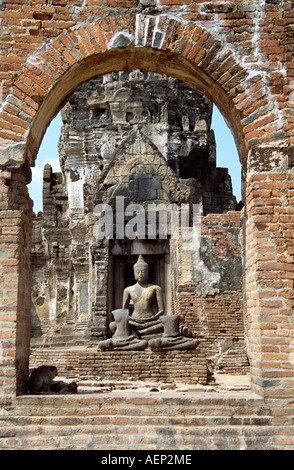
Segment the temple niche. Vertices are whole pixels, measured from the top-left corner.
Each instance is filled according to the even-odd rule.
[[[211,372],[246,373],[248,368],[244,342],[243,300],[242,287],[241,211],[233,194],[230,176],[227,169],[217,168],[214,133],[211,128],[212,104],[209,99],[183,82],[153,73],[134,70],[108,74],[87,82],[77,89],[62,110],[63,123],[59,144],[61,173],[53,173],[49,164],[44,167],[43,212],[36,215],[33,221],[33,244],[31,256],[32,292],[31,361],[50,356],[50,351],[62,351],[61,356],[66,357],[68,351],[100,348],[101,354],[119,341],[112,330],[115,314],[122,326],[123,311],[128,310],[127,319],[128,327],[134,323],[132,298],[126,307],[124,295],[135,282],[133,267],[141,254],[149,267],[148,282],[161,288],[165,316],[173,317],[161,322],[160,329],[148,343],[139,334],[135,335],[138,354],[150,354],[154,351],[164,351],[164,325],[177,331],[179,318],[197,343],[199,362]],[[169,212],[166,225],[160,218],[159,206],[171,208],[181,217],[185,208],[185,222],[174,229]],[[123,337],[133,335],[125,330]]]

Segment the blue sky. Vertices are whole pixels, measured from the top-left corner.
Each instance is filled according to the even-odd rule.
[[[37,213],[42,210],[42,197],[43,169],[45,164],[48,163],[52,166],[53,171],[60,171],[58,151],[57,146],[60,134],[60,130],[62,122],[60,112],[51,123],[47,130],[42,142],[36,161],[36,165],[32,170],[32,181],[28,187],[30,195],[34,202],[34,212]],[[238,201],[241,201],[241,167],[237,151],[233,137],[222,116],[215,105],[213,109],[212,128],[215,132],[217,156],[217,166],[228,168],[232,179],[233,191]]]

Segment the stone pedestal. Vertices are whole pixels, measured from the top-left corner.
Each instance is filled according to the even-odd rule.
[[[69,376],[74,377],[77,383],[81,380],[107,381],[118,382],[119,389],[119,382],[131,381],[136,382],[152,382],[166,384],[194,384],[207,385],[207,369],[206,360],[202,352],[198,350],[155,352],[148,348],[143,351],[132,351],[110,350],[103,351],[94,347],[92,348],[70,349],[72,350],[58,349],[38,349],[33,352],[30,359],[30,368],[34,368],[38,365],[49,362],[57,366],[60,376]]]

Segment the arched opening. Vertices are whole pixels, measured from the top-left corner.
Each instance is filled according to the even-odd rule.
[[[239,114],[232,105],[230,100],[220,85],[201,69],[179,56],[158,50],[143,47],[137,48],[130,47],[122,49],[116,49],[103,53],[103,62],[99,56],[90,57],[77,64],[66,72],[60,81],[56,82],[45,98],[33,122],[27,141],[26,155],[29,162],[34,161],[39,145],[50,122],[57,114],[76,88],[82,84],[99,75],[122,70],[131,70],[135,68],[140,68],[148,71],[166,75],[185,82],[195,89],[203,93],[216,104],[226,120],[234,137],[240,160],[246,155],[247,147],[242,131],[242,127]]]
[[[195,335],[201,335],[205,344],[205,365],[209,364],[211,377],[216,363],[220,371],[248,372],[242,325],[241,249],[237,242],[240,228],[240,215],[227,171],[219,171],[215,161],[215,141],[211,132],[212,104],[207,98],[181,82],[135,68],[132,72],[119,72],[101,76],[87,82],[76,90],[63,110],[63,132],[61,141],[62,179],[57,177],[54,170],[46,168],[44,178],[47,199],[44,217],[36,220],[35,241],[37,249],[33,249],[33,278],[34,342],[36,347],[84,346],[107,337],[111,311],[120,307],[121,299],[116,303],[117,291],[122,294],[136,258],[142,252],[151,266],[153,282],[162,283],[169,314],[188,311],[187,320]],[[97,204],[113,202],[112,198],[105,198],[106,193],[129,197],[129,202],[143,204],[149,199],[161,203],[165,200],[175,203],[186,202],[201,206],[205,216],[199,259],[205,266],[200,273],[192,263],[190,267],[193,273],[187,284],[200,292],[207,280],[211,286],[204,296],[191,294],[189,308],[185,307],[187,299],[173,299],[171,273],[178,278],[183,291],[185,287],[183,264],[170,266],[172,255],[171,232],[167,243],[157,238],[149,247],[136,239],[137,246],[127,243],[126,237],[121,241],[112,241],[103,252],[101,246],[88,244],[89,234],[93,228],[83,222],[92,215]],[[163,173],[168,173],[168,180],[157,178],[166,159],[168,163]],[[161,101],[153,98],[165,85],[167,91]],[[144,178],[138,169],[141,163],[137,156],[145,157]],[[182,193],[178,198],[169,192],[168,185],[175,185],[174,192]],[[207,295],[214,295],[214,305],[204,300]],[[201,287],[196,278],[205,275],[206,280]],[[130,186],[136,186],[136,196],[129,194]],[[212,323],[218,321],[218,330],[213,332]],[[217,290],[223,290],[225,294],[216,299]],[[142,104],[142,90],[149,105]],[[40,235],[42,228],[46,239],[44,245]],[[102,195],[92,188],[101,185]],[[236,213],[232,220],[226,214],[231,211]],[[182,195],[193,192],[194,196],[187,199]],[[199,253],[192,249],[192,258],[196,259]],[[216,246],[222,250],[221,256],[215,253]],[[119,163],[108,166],[113,157]],[[35,351],[35,360],[41,357],[40,351]],[[144,82],[151,93],[141,89]],[[218,238],[210,235],[214,231],[220,234]],[[235,329],[229,324],[235,321],[238,325]],[[129,161],[133,159],[135,164],[130,168]],[[155,126],[161,128],[155,136]],[[225,251],[225,263],[220,262]],[[174,99],[173,106],[165,105]],[[65,193],[60,189],[62,185],[66,186]],[[180,249],[176,256],[184,256]],[[41,264],[48,253],[46,264]],[[209,214],[216,214],[211,220]],[[43,353],[48,357],[48,349]]]
[[[166,75],[180,80],[205,94],[216,103],[229,124],[234,136],[241,161],[247,156],[248,142],[244,135],[244,131],[239,112],[233,103],[232,98],[238,92],[233,90],[230,95],[221,84],[202,69],[188,60],[169,51],[161,51],[146,47],[139,47],[128,46],[90,56],[77,62],[71,67],[67,65],[59,79],[54,81],[53,85],[46,95],[45,99],[41,98],[42,104],[32,123],[27,136],[25,154],[28,163],[32,165],[35,159],[41,141],[50,122],[54,118],[77,87],[94,77],[113,71],[133,70],[139,67],[143,70]],[[11,154],[5,150],[4,157],[14,158],[14,151],[18,159],[23,149],[22,144],[15,146]],[[237,67],[237,80],[243,81],[245,72],[239,73],[241,68]],[[21,353],[21,362],[25,364],[27,356]],[[27,337],[22,337],[21,340],[27,341]],[[22,377],[20,387],[24,385]]]

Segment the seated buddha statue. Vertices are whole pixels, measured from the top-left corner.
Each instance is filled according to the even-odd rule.
[[[111,312],[115,320],[109,324],[110,330],[114,333],[112,337],[105,340],[99,341],[99,348],[104,351],[109,350],[143,350],[148,346],[148,342],[144,340],[137,338],[135,334],[130,334],[129,327],[129,311],[122,309],[118,309]]]
[[[134,332],[139,338],[146,336],[155,335],[163,332],[163,325],[159,317],[164,314],[163,300],[161,288],[159,286],[150,284],[147,282],[148,276],[148,265],[140,255],[134,267],[134,276],[137,283],[124,289],[122,309],[128,309],[131,299],[134,306],[134,310],[129,320],[130,330]]]
[[[191,350],[196,349],[199,344],[198,340],[192,337],[190,337],[190,333],[188,327],[182,328],[182,334],[179,328],[181,319],[179,315],[166,315],[160,317],[164,327],[164,331],[161,337],[149,340],[148,344],[153,351],[158,351],[185,350]]]

